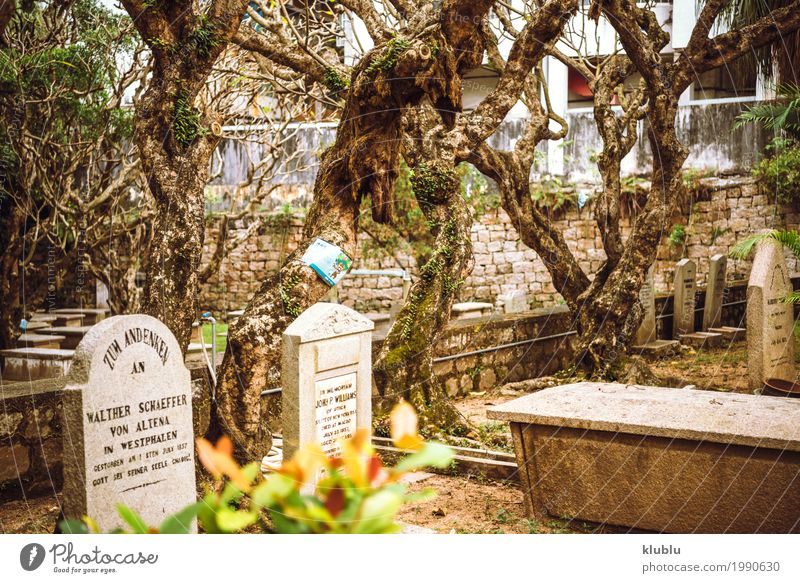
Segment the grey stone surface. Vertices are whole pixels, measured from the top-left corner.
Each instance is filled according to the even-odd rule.
[[[23,381],[53,378],[65,376],[69,369],[74,350],[42,348],[33,347],[4,350],[0,351],[3,360],[2,379],[7,382],[12,381]]]
[[[463,302],[461,303],[454,303],[451,308],[452,314],[455,319],[463,319],[480,317],[492,312],[494,306],[490,303],[480,302]]]
[[[44,328],[37,331],[38,334],[48,334],[66,337],[61,342],[61,349],[75,349],[84,336],[93,326],[52,326],[49,328]]]
[[[727,258],[725,255],[715,254],[709,260],[709,268],[704,307],[702,331],[707,331],[711,328],[718,327],[721,321],[721,315],[725,292],[727,272]]]
[[[339,451],[339,440],[351,436],[357,428],[371,428],[371,339],[374,321],[341,304],[317,303],[301,314],[286,330],[283,337],[282,374],[282,404],[283,452],[286,459],[290,458],[302,444],[313,442],[320,443],[327,455],[336,455]]]
[[[632,347],[632,352],[645,356],[655,358],[661,358],[671,356],[678,353],[680,344],[678,340],[655,340],[643,345],[637,345]]]
[[[679,339],[681,335],[694,332],[695,326],[696,282],[696,265],[691,259],[682,259],[677,263],[674,278],[673,325],[673,339]]]
[[[489,409],[489,417],[510,422],[527,515],[539,519],[555,516],[662,532],[695,533],[799,533],[800,527],[800,402],[795,399],[657,387],[596,383],[580,383],[548,389]]]
[[[607,431],[685,439],[696,439],[721,443],[784,449],[800,452],[800,400],[773,397],[622,384],[582,382],[550,388],[488,409],[488,417],[492,419],[525,423]]]
[[[137,510],[148,524],[157,525],[167,516],[196,500],[192,407],[192,391],[189,371],[184,365],[179,345],[169,329],[157,319],[142,314],[106,318],[90,330],[77,347],[63,396],[64,426],[64,512],[69,519],[89,514],[105,531],[123,524],[116,511],[116,504],[121,503]]]
[[[794,325],[793,306],[782,301],[790,292],[792,288],[786,266],[782,247],[778,242],[771,239],[766,239],[758,244],[748,285],[747,296],[747,340],[749,385],[753,389],[761,389],[767,377],[794,381],[796,373],[794,358]]]
[[[723,334],[709,331],[707,332],[693,332],[695,333],[681,335],[680,340],[682,344],[696,348],[713,348],[720,347],[723,343],[724,339]]]
[[[654,266],[651,266],[648,270],[644,283],[640,291],[639,298],[644,310],[644,316],[635,336],[635,345],[645,345],[656,340],[656,330],[655,295],[653,277]]]
[[[508,314],[524,312],[529,309],[528,298],[527,293],[523,290],[516,290],[502,294],[499,298],[502,304],[504,313]]]

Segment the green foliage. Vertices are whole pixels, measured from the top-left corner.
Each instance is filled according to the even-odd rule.
[[[800,140],[800,86],[793,83],[784,83],[777,86],[778,103],[762,103],[749,107],[737,117],[734,128],[738,128],[750,124],[756,124],[775,131],[785,132],[787,136],[794,140]]]
[[[795,230],[773,230],[768,232],[755,234],[739,242],[729,251],[729,257],[740,260],[745,260],[750,257],[758,243],[766,239],[772,239],[778,242],[784,247],[790,250],[795,257],[800,259],[800,233]],[[792,291],[782,300],[787,303],[800,304],[800,291]]]
[[[669,241],[671,246],[681,247],[685,244],[687,235],[686,231],[684,226],[680,224],[674,224],[669,236]]]
[[[300,305],[297,299],[290,294],[294,288],[301,280],[299,273],[292,273],[285,281],[281,282],[279,292],[285,312],[294,318],[297,318],[302,312]]]
[[[185,148],[192,144],[196,139],[207,134],[208,130],[202,125],[200,112],[190,103],[188,95],[184,92],[180,92],[176,98],[173,113],[172,128],[175,139],[179,144]]]
[[[799,200],[798,193],[798,184],[800,184],[800,143],[776,137],[767,148],[768,155],[757,164],[753,171],[753,175],[761,180],[765,187],[774,192],[778,201],[786,203],[795,203]]]
[[[413,170],[410,177],[412,190],[418,202],[423,204],[446,199],[448,195],[455,185],[456,176],[451,170],[444,170],[434,167],[430,167],[426,164],[422,163]]]
[[[220,481],[212,487],[208,487],[202,500],[165,519],[159,527],[151,527],[132,509],[119,505],[117,510],[128,528],[114,531],[138,534],[153,533],[188,533],[195,516],[206,533],[217,534],[260,531],[287,534],[373,534],[399,532],[395,517],[404,503],[428,499],[435,494],[430,489],[411,495],[402,481],[404,474],[426,467],[447,468],[453,460],[453,450],[440,443],[424,443],[417,432],[417,417],[410,405],[401,402],[391,413],[392,438],[397,448],[414,451],[399,461],[395,467],[385,467],[370,442],[368,429],[360,430],[351,438],[341,442],[341,456],[333,458],[326,456],[317,444],[309,444],[301,448],[293,458],[263,478],[257,461],[240,468],[232,458],[232,443],[224,437],[214,446],[202,438],[197,440],[199,458],[208,471]],[[74,534],[102,531],[91,518],[60,522],[62,531]]]
[[[333,67],[326,67],[324,75],[325,86],[332,92],[337,93],[348,89],[350,85],[350,79],[342,75]]]
[[[561,178],[556,176],[547,176],[540,182],[532,186],[531,191],[531,197],[538,207],[555,211],[563,207],[577,205],[577,194],[566,186]]]
[[[188,46],[193,47],[196,53],[203,58],[209,57],[214,49],[220,45],[220,41],[215,35],[215,25],[210,20],[207,15],[203,14],[199,16],[196,28],[188,35],[186,43]]]
[[[404,37],[396,36],[389,40],[386,47],[378,57],[374,57],[364,72],[370,74],[378,71],[387,72],[394,68],[400,55],[408,49],[409,43]]]

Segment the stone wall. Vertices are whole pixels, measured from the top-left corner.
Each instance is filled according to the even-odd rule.
[[[698,280],[703,283],[708,273],[708,258],[716,253],[727,254],[731,246],[752,233],[768,228],[798,228],[800,215],[796,209],[772,203],[768,193],[749,177],[699,179],[688,189],[680,209],[670,220],[659,247],[655,275],[656,291],[671,291],[675,262],[687,256],[697,263]],[[532,308],[556,305],[564,302],[551,283],[549,274],[540,258],[520,241],[513,224],[502,210],[486,212],[472,227],[474,267],[458,294],[459,301],[484,301],[499,304],[499,295],[521,289],[527,293]],[[263,219],[263,225],[224,261],[219,274],[202,287],[201,306],[220,316],[229,310],[242,308],[267,276],[275,271],[300,240],[303,221],[301,216],[272,215]],[[595,224],[590,201],[582,210],[572,207],[551,213],[555,228],[560,229],[583,269],[590,275],[597,271],[605,258],[599,232]],[[391,306],[402,299],[402,279],[398,277],[349,275],[337,286],[340,302],[363,312],[388,312]],[[391,257],[357,258],[353,269],[408,269],[415,275],[416,269],[413,257],[407,253],[397,253]],[[729,279],[741,279],[749,276],[750,262],[730,260]],[[685,229],[685,244],[670,243],[670,233],[676,224]],[[212,250],[217,228],[212,222],[207,233],[206,261]],[[252,218],[234,224],[231,236],[236,236],[252,226]],[[622,218],[623,235],[627,237],[631,229],[633,213],[629,210]],[[797,272],[795,261],[788,255],[790,272]],[[361,242],[368,243],[368,237],[362,233]],[[629,201],[625,208],[636,205]]]

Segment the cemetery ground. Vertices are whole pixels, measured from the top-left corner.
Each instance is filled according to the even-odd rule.
[[[416,492],[428,487],[436,490],[437,496],[431,500],[409,504],[398,514],[398,520],[406,524],[427,528],[439,533],[581,533],[614,532],[620,529],[577,520],[557,519],[535,520],[525,516],[522,491],[517,482],[488,479],[479,475],[418,472],[409,477],[410,491]],[[681,353],[668,358],[644,360],[636,357],[629,363],[645,363],[656,379],[653,383],[660,386],[683,387],[690,385],[703,390],[748,394],[746,342],[739,341],[721,347],[699,350],[684,348]],[[531,390],[571,382],[565,378],[545,378],[527,382],[496,386],[490,390],[473,393],[455,402],[458,409],[474,429],[468,436],[451,436],[447,439],[452,445],[483,448],[514,453],[508,423],[487,419],[487,408],[519,398]],[[38,533],[51,532],[57,518],[61,491],[0,504],[0,533]],[[795,335],[800,339],[800,326],[796,326]]]

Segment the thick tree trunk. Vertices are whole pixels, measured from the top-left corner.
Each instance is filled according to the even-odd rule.
[[[452,168],[417,168],[412,182],[415,194],[426,217],[433,226],[435,237],[434,249],[429,259],[420,269],[420,276],[411,288],[408,298],[384,342],[375,367],[375,376],[385,410],[404,397],[414,406],[420,417],[421,425],[432,432],[451,429],[460,423],[457,410],[451,404],[442,384],[433,372],[433,350],[450,318],[451,307],[458,288],[468,274],[472,250],[470,234],[472,215],[460,192],[460,185]]]
[[[191,141],[180,143],[176,137],[174,124],[180,115],[185,115],[199,89],[188,91],[183,83],[171,73],[160,74],[156,71],[149,87],[137,105],[135,123],[135,139],[148,185],[155,201],[156,211],[153,227],[153,238],[146,264],[146,277],[142,310],[164,322],[174,334],[183,350],[189,345],[192,324],[198,316],[197,294],[205,228],[205,211],[204,188],[209,176],[210,159],[219,139],[208,130],[209,120],[197,121],[197,134]]]
[[[660,154],[654,157],[650,191],[643,211],[636,217],[633,229],[625,244],[623,253],[614,268],[607,272],[601,269],[579,300],[582,307],[578,314],[578,326],[579,338],[575,361],[575,366],[595,376],[614,380],[619,374],[618,363],[642,319],[643,311],[638,298],[648,270],[656,258],[657,248],[666,227],[666,223],[679,200],[681,189],[680,170],[689,151],[678,140],[675,130],[677,98],[662,94],[654,103],[649,118],[648,136],[652,151]]]
[[[400,127],[403,112],[426,96],[442,110],[444,118],[460,107],[461,75],[479,64],[481,53],[473,48],[481,42],[477,28],[492,3],[482,0],[471,3],[450,2],[447,9],[468,13],[470,18],[458,18],[460,13],[442,17],[442,29],[429,28],[409,39],[398,36],[374,49],[354,68],[335,142],[322,158],[302,242],[277,274],[266,280],[229,332],[228,347],[222,366],[210,436],[226,433],[233,438],[237,460],[257,460],[267,452],[271,444],[266,416],[260,405],[261,390],[276,386],[280,375],[281,335],[292,319],[324,296],[330,288],[299,259],[315,238],[319,237],[342,248],[350,257],[355,257],[358,208],[363,197],[371,197],[373,218],[379,222],[391,222],[393,207],[392,197],[399,166],[401,140]]]

